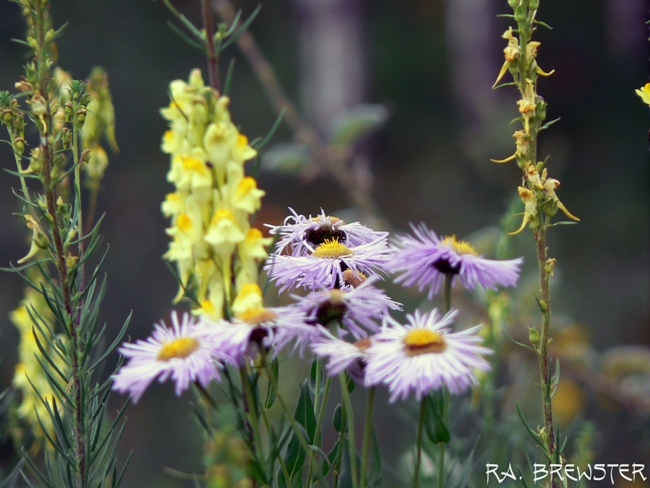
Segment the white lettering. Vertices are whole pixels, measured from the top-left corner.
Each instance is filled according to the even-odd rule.
[[[534,478],[533,482],[535,483],[540,480],[545,478],[548,474],[548,472],[545,465],[543,464],[538,464],[536,463],[532,466],[534,466]],[[538,473],[543,473],[543,476],[539,477],[538,478]]]
[[[635,463],[632,465],[633,469],[632,476],[633,474],[633,481],[635,478],[635,476],[638,472],[642,478],[644,482],[647,478],[643,473],[644,465],[642,464],[637,464]],[[637,467],[641,468],[637,471]]]
[[[565,465],[565,473],[566,477],[574,481],[578,481],[578,479],[573,477],[570,473],[573,473],[575,466],[572,464],[569,464]]]
[[[611,484],[614,485],[613,474],[613,469],[617,467],[619,465],[615,464],[607,464],[607,468],[608,466],[610,469],[610,476]]]
[[[592,468],[590,464],[586,464],[589,470],[589,474],[587,476],[587,469],[582,472],[580,471],[580,467],[576,466],[577,471],[578,475],[578,480],[580,481],[584,476],[587,480],[591,481],[592,477]]]
[[[594,468],[595,470],[599,470],[603,472],[603,476],[600,478],[598,478],[594,477],[593,480],[596,481],[600,481],[604,479],[606,475],[606,469],[603,467],[606,465],[602,464],[596,464]]]
[[[486,470],[487,482],[489,485],[490,475],[490,474],[494,474],[497,479],[497,480],[500,484],[500,481],[497,472],[498,464],[493,464],[487,463],[486,466]]]
[[[619,472],[620,476],[629,481],[632,481],[632,478],[627,477],[624,473],[629,472],[629,465],[627,464],[623,464],[619,466]]]
[[[560,480],[564,481],[564,479],[561,474],[562,466],[562,464],[551,464],[550,467],[550,472],[551,478],[555,475],[557,474],[560,479]]]
[[[508,470],[507,472],[503,472],[500,474],[504,475],[503,479],[505,479],[507,477],[511,478],[512,480],[516,480],[516,478],[514,472],[513,472],[511,464],[509,462]]]

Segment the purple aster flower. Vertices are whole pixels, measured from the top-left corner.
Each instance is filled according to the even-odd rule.
[[[509,260],[490,260],[478,255],[469,243],[456,240],[455,236],[440,238],[423,224],[418,227],[411,225],[415,236],[407,235],[399,237],[396,242],[395,253],[390,265],[391,270],[402,274],[394,280],[407,286],[418,285],[419,292],[429,286],[428,298],[431,299],[440,289],[446,275],[451,275],[454,283],[459,279],[466,288],[473,289],[477,283],[486,288],[495,289],[499,286],[515,286],[518,280],[520,268],[524,258]]]
[[[327,240],[311,251],[310,255],[302,256],[272,255],[263,267],[269,276],[280,288],[279,292],[298,287],[314,290],[322,288],[332,289],[344,283],[343,272],[349,269],[360,275],[376,276],[386,266],[391,251],[384,239],[380,239],[354,247],[349,247],[335,239]]]
[[[373,286],[376,277],[364,281],[356,287],[345,285],[340,288],[310,292],[306,297],[293,296],[297,301],[295,305],[305,313],[307,324],[319,324],[325,326],[339,321],[358,339],[367,335],[367,331],[376,332],[380,328],[377,322],[382,320],[391,310],[401,310],[401,305],[388,297],[384,291]],[[349,281],[348,276],[352,274],[351,270],[346,270],[343,274],[344,281]],[[345,335],[347,331],[341,330],[339,336]]]
[[[327,373],[331,376],[335,376],[347,369],[354,381],[364,384],[364,373],[366,362],[366,351],[371,345],[371,338],[365,337],[360,340],[353,343],[345,342],[331,335],[326,339],[311,345],[311,347],[317,357],[326,358],[328,359],[326,366]]]
[[[449,328],[458,312],[454,309],[441,318],[435,309],[426,315],[416,311],[414,315],[407,315],[408,324],[402,325],[390,317],[385,318],[382,331],[373,336],[372,345],[366,351],[365,386],[373,386],[381,383],[388,386],[390,393],[390,403],[399,398],[404,399],[412,392],[418,400],[431,391],[445,387],[453,394],[460,394],[478,382],[474,369],[488,371],[491,365],[480,356],[492,353],[490,349],[480,346],[482,338],[475,334],[480,326],[454,333],[450,332]]]
[[[170,378],[175,381],[175,392],[178,397],[193,382],[197,382],[204,387],[213,379],[219,379],[217,360],[229,360],[226,356],[220,356],[209,331],[199,326],[189,314],[184,314],[180,323],[175,311],[172,315],[172,328],[167,328],[164,323],[156,324],[152,335],[145,341],[140,340],[135,343],[126,343],[118,351],[129,360],[113,378],[113,389],[122,393],[130,392],[134,403],[138,401],[148,386],[157,378],[160,384]]]
[[[245,364],[246,356],[252,357],[256,355],[260,346],[268,348],[275,347],[277,352],[282,349],[298,336],[307,341],[314,340],[322,334],[321,330],[306,324],[304,313],[295,307],[289,306],[287,307],[258,307],[250,308],[238,314],[230,321],[222,319],[216,322],[212,322],[207,319],[201,320],[205,327],[210,330],[213,337],[223,355],[232,358],[234,363],[240,366]]]
[[[315,217],[299,215],[293,209],[289,208],[293,215],[286,218],[283,225],[277,226],[266,225],[271,228],[270,234],[280,236],[276,248],[276,254],[283,254],[285,249],[290,256],[303,256],[311,254],[312,250],[327,240],[335,240],[349,247],[354,247],[381,239],[386,240],[389,233],[375,231],[357,222],[348,224],[336,217],[326,215],[322,208],[320,214]]]

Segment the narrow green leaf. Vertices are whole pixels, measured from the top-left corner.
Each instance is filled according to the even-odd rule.
[[[529,486],[526,481],[525,477],[520,467],[518,465],[516,468],[519,473],[519,479],[521,483],[524,488],[529,488]]]
[[[501,332],[510,340],[510,341],[519,346],[529,350],[537,354],[537,351],[533,348],[517,341],[515,340],[504,331]]]
[[[273,359],[271,366],[271,371],[275,380],[276,381],[269,381],[268,383],[267,394],[264,407],[267,410],[271,408],[275,402],[277,393],[272,384],[278,384],[279,376],[279,362],[277,359]]]
[[[339,403],[335,408],[333,416],[333,423],[335,430],[339,433],[341,433],[342,429],[342,405]]]
[[[441,443],[447,444],[450,439],[450,434],[449,429],[444,420],[444,414],[441,409],[441,406],[437,404],[438,402],[429,394],[425,399],[426,404],[425,413],[425,429],[427,436],[434,444]]]
[[[557,122],[562,118],[559,117],[555,119],[545,123],[538,129],[538,132],[546,129]]]
[[[248,18],[243,22],[239,28],[235,31],[225,40],[220,44],[219,48],[219,52],[221,52],[238,39],[248,28],[260,11],[261,9],[261,4],[258,5]]]
[[[168,21],[167,23],[170,29],[176,34],[185,42],[191,46],[205,53],[205,46],[202,44],[192,39],[172,22]]]
[[[278,114],[274,122],[268,132],[264,138],[257,140],[253,143],[250,145],[255,148],[259,152],[265,147],[275,134],[283,119],[286,112],[286,107]]]
[[[232,58],[229,63],[223,85],[223,96],[229,96],[231,88],[232,81],[235,62],[235,58]]]

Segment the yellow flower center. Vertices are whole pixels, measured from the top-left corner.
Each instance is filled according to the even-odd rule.
[[[208,299],[206,299],[201,302],[201,308],[203,311],[205,313],[212,316],[216,315],[216,309],[212,301]]]
[[[238,314],[237,317],[239,319],[246,322],[251,325],[257,325],[274,320],[277,316],[275,313],[265,308],[261,307],[262,308],[252,308]]]
[[[426,329],[413,329],[408,332],[404,338],[404,344],[406,347],[406,352],[408,356],[415,356],[428,353],[442,353],[447,347],[443,337],[440,333]]]
[[[353,253],[353,251],[343,244],[339,243],[338,239],[325,239],[324,243],[319,246],[311,255],[318,258],[327,259],[336,259],[345,256],[351,256]]]
[[[247,195],[250,191],[256,189],[256,180],[249,175],[241,180],[237,186],[236,191],[236,199],[240,199]]]
[[[174,358],[184,358],[188,356],[193,352],[199,348],[199,342],[197,339],[190,337],[181,337],[171,342],[164,344],[157,357],[158,361],[168,361]]]
[[[235,222],[235,218],[233,213],[228,209],[224,208],[221,208],[216,211],[214,215],[212,220],[212,224],[216,224],[223,220],[228,220],[234,222]]]
[[[469,243],[465,241],[461,241],[457,240],[455,236],[445,236],[443,243],[444,244],[451,246],[453,250],[460,254],[464,254],[479,255],[474,249]]]
[[[183,213],[178,216],[176,223],[177,227],[183,232],[188,233],[192,230],[193,226],[192,220],[190,218],[187,214]]]
[[[206,165],[198,159],[191,157],[183,157],[182,162],[183,160],[183,166],[184,170],[189,171],[195,171],[206,175],[209,171]]]
[[[240,134],[237,139],[237,143],[238,147],[243,148],[245,148],[248,144],[248,140],[246,136],[242,134]]]

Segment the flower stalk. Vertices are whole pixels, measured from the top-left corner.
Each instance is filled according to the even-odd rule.
[[[508,0],[514,11],[513,17],[517,24],[517,31],[509,28],[503,36],[508,42],[505,52],[505,62],[497,80],[497,84],[507,70],[512,74],[514,85],[518,88],[521,98],[517,103],[523,128],[515,132],[516,152],[510,157],[496,162],[516,161],[524,176],[524,185],[517,189],[525,207],[523,220],[520,228],[511,234],[520,233],[527,225],[531,228],[535,241],[542,297],[538,300],[542,315],[541,331],[535,331],[533,344],[538,356],[543,403],[544,427],[539,433],[549,459],[554,459],[557,449],[551,404],[551,384],[548,347],[550,342],[551,304],[550,282],[555,260],[549,259],[546,238],[547,231],[551,224],[551,218],[560,210],[572,221],[580,220],[570,213],[554,193],[560,182],[549,177],[545,162],[537,161],[537,144],[539,132],[549,127],[554,121],[545,123],[547,103],[537,93],[538,76],[548,76],[554,72],[545,73],[538,65],[536,59],[540,43],[532,40],[532,35],[538,25],[546,25],[535,19],[539,5],[539,0]],[[557,486],[557,479],[551,476],[551,486]]]

